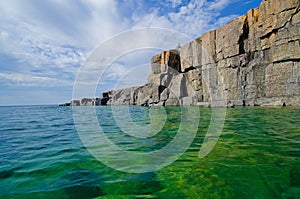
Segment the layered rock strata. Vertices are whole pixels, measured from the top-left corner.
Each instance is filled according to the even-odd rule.
[[[259,8],[249,10],[247,14],[233,20],[226,25],[216,30],[211,31],[196,39],[186,44],[180,49],[165,51],[153,57],[151,61],[152,70],[146,85],[108,92],[97,100],[80,100],[79,104],[72,101],[69,105],[95,105],[99,104],[118,105],[189,105],[212,106],[254,106],[258,105],[265,106],[300,105],[300,16],[299,12],[300,0],[263,0]]]

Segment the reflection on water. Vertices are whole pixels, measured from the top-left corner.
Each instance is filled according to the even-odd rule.
[[[80,140],[76,132],[71,107],[41,106],[26,106],[22,107],[0,107],[0,198],[167,198],[299,198],[300,192],[300,109],[294,108],[242,108],[228,109],[222,134],[214,148],[205,158],[198,158],[200,148],[209,125],[211,117],[211,109],[200,109],[200,119],[197,135],[189,149],[177,160],[163,169],[151,172],[137,174],[121,172],[108,167],[91,156]],[[180,125],[180,107],[170,107],[166,109],[167,115],[166,123],[160,132],[149,138],[136,138],[122,132],[113,119],[109,107],[96,107],[96,113],[105,134],[111,141],[123,150],[145,152],[161,149],[175,137]],[[150,124],[149,111],[147,107],[130,107],[130,112],[134,122],[144,125]],[[88,107],[77,107],[88,111]]]

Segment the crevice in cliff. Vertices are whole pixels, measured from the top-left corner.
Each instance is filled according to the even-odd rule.
[[[290,23],[291,23],[292,20],[295,15],[299,12],[300,8],[300,4],[295,8],[295,12],[291,14],[290,18],[281,26],[273,29],[269,32],[264,35],[261,36],[260,39],[263,40],[267,38],[271,38],[269,37],[273,34],[277,34],[279,30],[285,27]]]
[[[286,59],[277,60],[273,61],[273,64],[281,63],[292,62],[300,62],[300,58],[284,58]]]
[[[159,85],[158,89],[159,95],[168,87],[162,86],[164,85]]]
[[[272,37],[270,36],[274,34],[276,35],[278,33],[279,29],[282,29],[280,28],[276,29],[274,29],[266,34],[260,37],[261,40],[263,40],[267,38],[268,38]]]
[[[183,73],[187,73],[188,72],[196,69],[196,67],[192,66],[193,67],[186,68],[183,72]]]
[[[281,12],[285,12],[296,9],[296,10],[299,9],[300,5],[300,2],[299,5],[294,7],[288,8],[281,11]]]
[[[245,47],[245,42],[249,37],[249,31],[248,18],[246,17],[244,22],[242,30],[242,34],[240,36],[238,41],[239,47],[239,54],[244,54],[246,52]]]
[[[213,33],[213,38],[214,36],[213,41],[213,45],[214,43],[213,50],[214,48],[213,53],[213,55],[212,55],[214,63],[217,63],[217,47],[216,49],[217,43],[217,36],[216,32],[218,31],[214,30]]]
[[[181,63],[180,65],[181,60],[180,55],[176,52],[175,54],[174,51],[170,51],[174,53],[172,54],[170,54],[169,61],[168,59],[167,65],[171,67],[177,71],[180,72],[181,70]]]

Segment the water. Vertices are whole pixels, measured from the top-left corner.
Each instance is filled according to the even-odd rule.
[[[189,148],[179,159],[163,169],[146,173],[128,173],[115,170],[100,162],[92,156],[82,143],[74,125],[71,107],[43,106],[20,106],[16,107],[0,107],[0,198],[300,198],[300,108],[242,108],[228,109],[225,124],[220,138],[212,151],[203,159],[198,158],[199,150],[204,137],[207,131],[211,116],[211,109],[200,109],[200,118],[198,131],[193,143]],[[148,152],[161,149],[174,138],[178,130],[180,121],[180,107],[167,107],[168,118],[165,125],[161,132],[148,139],[132,137],[123,133],[113,119],[109,107],[96,107],[96,112],[106,136],[123,150]],[[130,111],[134,121],[146,125],[150,123],[149,108],[145,107],[130,107]],[[84,111],[89,112],[91,107],[76,107]]]

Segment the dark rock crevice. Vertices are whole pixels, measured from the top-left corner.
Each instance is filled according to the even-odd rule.
[[[273,61],[273,64],[283,63],[290,62],[300,62],[300,58],[284,58],[286,59],[277,60]]]
[[[239,54],[244,54],[246,52],[245,47],[246,40],[249,38],[249,31],[248,18],[246,17],[244,22],[242,30],[242,34],[240,36],[238,41],[239,47]]]
[[[188,72],[196,69],[196,67],[192,66],[188,68],[187,68],[182,72],[180,73],[187,73]]]

